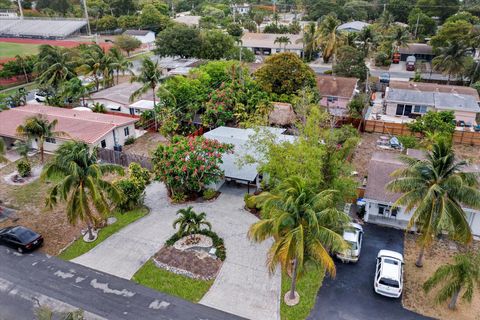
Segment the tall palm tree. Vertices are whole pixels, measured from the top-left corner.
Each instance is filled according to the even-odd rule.
[[[313,262],[314,265],[324,268],[331,276],[335,276],[335,265],[329,253],[330,250],[337,251],[341,250],[346,246],[342,236],[342,230],[350,219],[346,214],[336,209],[333,203],[333,191],[328,190],[317,193],[308,185],[306,180],[298,176],[294,176],[282,182],[272,193],[265,192],[255,197],[255,202],[261,206],[262,212],[266,217],[252,225],[248,233],[249,238],[256,242],[261,242],[272,237],[274,241],[268,253],[267,264],[271,273],[275,271],[276,267],[280,264],[284,270],[291,271],[292,279],[288,298],[293,300],[295,295],[297,276],[303,273],[308,262]]]
[[[162,72],[159,66],[158,62],[153,62],[149,57],[145,57],[142,62],[139,75],[135,75],[131,77],[131,83],[138,82],[142,84],[142,86],[134,92],[132,94],[130,97],[131,102],[141,95],[152,89],[153,93],[153,101],[156,106],[156,89],[161,80]]]
[[[74,58],[74,53],[71,49],[47,45],[41,45],[38,54],[38,59],[35,65],[35,70],[39,75],[37,79],[39,85],[50,86],[55,90],[59,89],[60,85],[64,82],[76,77],[75,69],[77,65]]]
[[[108,55],[112,57],[113,61],[113,65],[112,65],[116,73],[116,75],[117,85],[119,82],[119,75],[121,71],[124,75],[125,72],[130,72],[130,69],[133,65],[133,63],[126,58],[123,54],[118,48],[114,47],[108,52]]]
[[[377,36],[372,26],[367,26],[360,31],[356,40],[362,42],[362,49],[365,56],[367,56],[370,50],[372,50],[376,47],[377,43]]]
[[[462,205],[476,209],[480,209],[480,185],[477,174],[462,171],[466,166],[466,161],[456,161],[450,142],[442,138],[432,146],[432,150],[428,152],[425,160],[420,160],[406,156],[401,158],[407,167],[396,170],[392,175],[394,179],[386,186],[389,191],[403,193],[394,204],[394,207],[405,206],[405,213],[414,210],[407,227],[408,230],[415,226],[420,235],[419,239],[420,251],[416,263],[419,268],[423,265],[423,256],[426,249],[440,232],[445,231],[454,239],[463,243],[468,243],[472,241],[472,234]]]
[[[257,12],[253,17],[253,21],[256,23],[257,27],[257,32],[260,32],[260,27],[264,20],[265,16],[263,13],[259,12]]]
[[[78,78],[74,78],[62,84],[61,95],[65,100],[71,100],[72,103],[82,100],[82,105],[84,106],[86,105],[85,101],[85,97],[89,95],[89,91],[88,87],[83,85],[81,80]]]
[[[111,183],[103,178],[106,174],[115,173],[123,175],[124,171],[123,168],[117,165],[98,163],[95,151],[90,151],[89,147],[86,143],[75,141],[68,141],[63,144],[56,150],[54,160],[47,164],[40,177],[54,182],[54,186],[50,190],[46,200],[47,206],[52,207],[60,201],[66,202],[66,212],[68,221],[73,225],[80,221],[87,223],[89,239],[93,240],[92,226],[98,221],[105,218],[110,211],[112,204],[121,200],[121,195],[116,187]]]
[[[67,135],[63,132],[55,131],[55,128],[58,122],[56,118],[50,122],[47,118],[41,115],[37,115],[26,119],[23,124],[18,126],[16,130],[17,134],[25,138],[30,141],[35,139],[40,152],[41,158],[41,162],[44,163],[44,143],[47,138],[53,138]]]
[[[201,230],[202,226],[206,226],[211,231],[211,225],[206,219],[206,213],[202,212],[197,214],[190,205],[188,208],[181,209],[177,211],[177,215],[181,216],[173,222],[173,226],[174,230],[177,226],[179,226],[177,234],[181,236],[188,234],[192,236],[197,233]]]
[[[400,47],[402,47],[406,46],[410,37],[408,30],[405,28],[400,26],[396,26],[393,30],[392,34],[390,36],[390,40],[391,38],[393,48],[393,52],[397,52],[398,51]]]
[[[457,41],[452,42],[448,41],[446,47],[440,48],[440,52],[432,61],[433,68],[443,73],[448,75],[447,83],[448,85],[452,76],[461,76],[465,73],[468,58],[467,53],[468,47],[462,43]]]
[[[394,23],[395,19],[392,14],[388,11],[385,11],[380,15],[379,19],[379,23],[382,28],[382,29],[386,30]]]
[[[438,268],[432,276],[424,283],[423,288],[427,293],[439,285],[443,285],[436,295],[436,302],[439,303],[445,302],[447,299],[451,299],[448,305],[449,309],[455,309],[456,307],[457,300],[462,290],[465,290],[462,298],[471,303],[475,291],[475,287],[480,288],[480,253],[473,254],[472,252],[464,254],[457,254],[454,258],[454,263],[445,265]]]
[[[303,45],[303,50],[305,53],[307,60],[311,62],[313,55],[318,49],[316,41],[316,27],[315,23],[311,23],[306,26],[305,27],[302,39],[297,40],[297,42],[302,41]]]
[[[103,83],[108,83],[110,79],[113,72],[113,61],[111,57],[109,57],[101,47],[97,45],[89,45],[81,50],[82,52],[80,58],[80,64],[77,69],[80,73],[94,77],[95,86],[97,91],[99,90],[100,82],[100,76],[104,77],[103,78]]]
[[[317,45],[321,48],[322,52],[323,60],[326,64],[330,59],[331,57],[335,57],[337,50],[340,45],[343,36],[341,32],[338,28],[341,23],[334,15],[329,14],[323,17],[323,18],[319,23],[317,29],[317,33],[316,37]]]
[[[6,151],[6,146],[4,141],[3,138],[0,138],[0,163],[6,162],[9,160],[5,157]]]
[[[275,38],[274,44],[278,43],[278,44],[282,45],[283,43],[283,47],[284,51],[286,50],[286,46],[289,44],[291,44],[291,41],[289,37],[287,36],[280,36]]]

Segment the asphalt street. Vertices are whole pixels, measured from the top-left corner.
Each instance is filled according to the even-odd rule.
[[[182,320],[207,320],[242,319],[236,316],[205,306],[193,303],[152,290],[129,281],[40,253],[34,253],[22,255],[0,245],[0,320],[34,319],[34,308],[39,305],[47,306],[59,312],[70,311],[80,309],[85,311],[85,316],[89,319],[139,319],[146,320],[150,319],[165,320],[169,319]]]
[[[364,239],[359,262],[355,264],[344,264],[336,260],[337,274],[335,279],[326,278],[318,293],[315,306],[308,319],[313,320],[327,319],[344,320],[371,320],[375,319],[402,320],[416,320],[431,319],[402,308],[401,300],[384,297],[375,293],[373,287],[377,252],[382,249],[394,250],[403,253],[403,231],[374,225],[364,225]]]

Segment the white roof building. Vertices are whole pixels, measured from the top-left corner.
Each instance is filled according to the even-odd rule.
[[[353,22],[348,22],[341,25],[337,28],[338,30],[350,32],[359,32],[366,27],[370,25],[371,24],[361,21],[351,21]]]

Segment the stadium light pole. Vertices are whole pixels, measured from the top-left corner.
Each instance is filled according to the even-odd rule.
[[[21,0],[17,0],[20,13],[21,19],[22,19],[24,18],[23,11],[21,3]]]
[[[91,36],[91,32],[88,13],[87,7],[86,0],[83,0],[84,10],[85,17],[87,21],[87,32],[89,36]]]

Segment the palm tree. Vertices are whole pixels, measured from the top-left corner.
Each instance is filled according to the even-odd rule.
[[[410,37],[407,28],[401,27],[402,26],[398,26],[393,29],[392,35],[391,33],[390,38],[392,40],[393,52],[397,52],[398,51],[400,47],[402,47],[406,46]]]
[[[97,91],[99,90],[100,82],[100,76],[102,76],[104,84],[109,82],[109,78],[110,79],[113,72],[113,61],[111,57],[109,57],[101,47],[97,45],[90,45],[80,50],[82,51],[80,59],[81,62],[77,70],[83,74],[90,75],[94,77],[95,86]]]
[[[452,42],[448,41],[446,47],[440,48],[440,52],[432,61],[433,68],[443,73],[448,75],[447,83],[448,85],[452,76],[461,76],[465,72],[468,58],[467,57],[467,52],[468,48],[463,43],[456,41]]]
[[[278,44],[282,45],[283,44],[284,51],[286,50],[286,46],[289,44],[291,44],[291,41],[289,37],[287,36],[280,36],[275,38],[274,44],[278,43]]]
[[[366,58],[370,50],[374,49],[377,43],[377,36],[372,26],[367,26],[360,31],[356,40],[362,42],[362,49]]]
[[[106,174],[115,173],[123,175],[124,171],[122,167],[112,164],[98,163],[95,150],[91,152],[89,147],[86,143],[75,141],[68,141],[63,144],[56,150],[54,160],[46,165],[42,173],[41,178],[54,182],[54,186],[50,190],[46,200],[47,206],[52,207],[57,204],[59,200],[66,203],[66,211],[68,222],[74,225],[79,221],[86,222],[90,240],[93,240],[92,226],[98,221],[105,218],[110,211],[111,203],[118,203],[121,199],[121,195],[116,187],[111,183],[103,178]]]
[[[116,76],[117,84],[119,83],[119,74],[121,71],[124,75],[125,72],[129,72],[131,67],[133,66],[133,63],[127,59],[126,58],[118,48],[114,47],[115,48],[110,49],[108,55],[112,57],[113,61],[113,65],[112,66],[116,72]]]
[[[342,33],[338,30],[338,26],[342,23],[333,15],[329,14],[324,17],[319,23],[317,30],[316,40],[317,44],[322,50],[323,61],[326,63],[329,61],[332,56],[335,57],[336,52],[342,40]]]
[[[272,274],[279,263],[284,270],[291,271],[292,279],[288,299],[295,300],[295,295],[297,276],[303,274],[308,261],[325,269],[331,276],[335,276],[335,265],[329,253],[330,250],[337,251],[342,250],[345,245],[342,235],[342,230],[350,219],[346,214],[336,209],[332,201],[334,191],[328,190],[317,193],[308,186],[306,180],[298,176],[294,176],[282,182],[272,193],[265,192],[255,197],[256,203],[261,206],[262,212],[266,217],[252,225],[248,233],[249,238],[256,242],[262,242],[270,237],[274,240],[267,257],[267,264]]]
[[[41,45],[39,50],[38,59],[35,65],[35,70],[39,75],[37,80],[40,85],[45,85],[50,86],[56,90],[59,88],[62,83],[76,77],[75,69],[77,65],[73,58],[74,54],[72,50],[66,48],[47,45]]]
[[[311,61],[313,55],[318,49],[315,36],[316,34],[316,27],[315,23],[310,23],[305,27],[302,39],[296,40],[298,41],[302,41],[305,54],[308,61]]]
[[[392,14],[388,11],[384,11],[379,18],[379,23],[383,30],[387,30],[394,22],[395,20]]]
[[[188,235],[192,236],[197,233],[201,230],[202,226],[206,226],[211,231],[211,225],[206,219],[206,213],[202,212],[197,214],[190,205],[188,208],[181,209],[177,211],[177,215],[181,216],[173,222],[173,226],[174,230],[177,226],[179,226],[177,234],[180,236]]]
[[[445,302],[447,299],[451,299],[448,308],[452,310],[456,308],[456,303],[461,291],[464,290],[462,298],[471,303],[475,289],[480,287],[480,254],[466,253],[464,254],[459,254],[454,257],[454,263],[445,265],[438,268],[432,276],[424,283],[423,288],[428,294],[431,290],[441,284],[443,285],[436,295],[436,302],[439,303]]]
[[[260,27],[263,22],[265,17],[263,13],[259,12],[257,12],[253,17],[253,19],[257,26],[257,32],[260,32]]]
[[[40,152],[41,158],[41,162],[44,163],[44,143],[47,138],[53,138],[62,136],[67,135],[63,132],[55,131],[55,127],[58,123],[57,118],[50,122],[48,119],[41,115],[37,115],[26,119],[23,124],[18,126],[16,130],[19,135],[24,137],[31,142],[32,139],[36,140],[37,145]]]
[[[16,55],[15,58],[16,63],[20,66],[24,75],[26,82],[29,83],[29,79],[27,69],[27,59],[25,59],[25,57],[20,55]]]
[[[6,148],[5,143],[3,139],[4,138],[0,138],[0,163],[3,163],[8,161],[8,160],[5,156],[6,152]]]
[[[89,95],[89,91],[87,87],[83,85],[81,80],[78,78],[74,78],[64,83],[61,90],[61,96],[66,100],[68,100],[73,103],[79,101],[81,98],[82,102],[83,107],[84,106],[86,105],[85,101],[85,97]]]
[[[405,212],[414,211],[406,229],[411,229],[414,225],[420,234],[419,239],[420,251],[416,263],[419,268],[423,265],[423,257],[425,249],[441,231],[447,231],[452,238],[463,243],[468,243],[472,241],[472,234],[462,204],[475,209],[480,208],[480,193],[478,189],[480,184],[475,173],[461,172],[466,165],[466,161],[456,161],[450,142],[442,138],[432,146],[432,150],[428,152],[425,160],[420,160],[406,156],[401,158],[407,167],[396,170],[392,175],[394,179],[386,186],[389,191],[403,193],[394,204],[394,207],[405,206]]]
[[[145,93],[152,88],[153,94],[152,93],[154,105],[156,105],[156,88],[160,82],[162,76],[162,72],[159,66],[158,62],[154,62],[149,58],[147,57],[143,59],[142,64],[139,75],[135,75],[131,77],[131,83],[138,82],[142,84],[142,86],[134,92],[132,94],[130,97],[130,101],[133,102],[136,98]]]
[[[105,105],[101,103],[97,102],[96,101],[93,105],[92,110],[93,112],[100,113],[106,113],[107,111]]]

